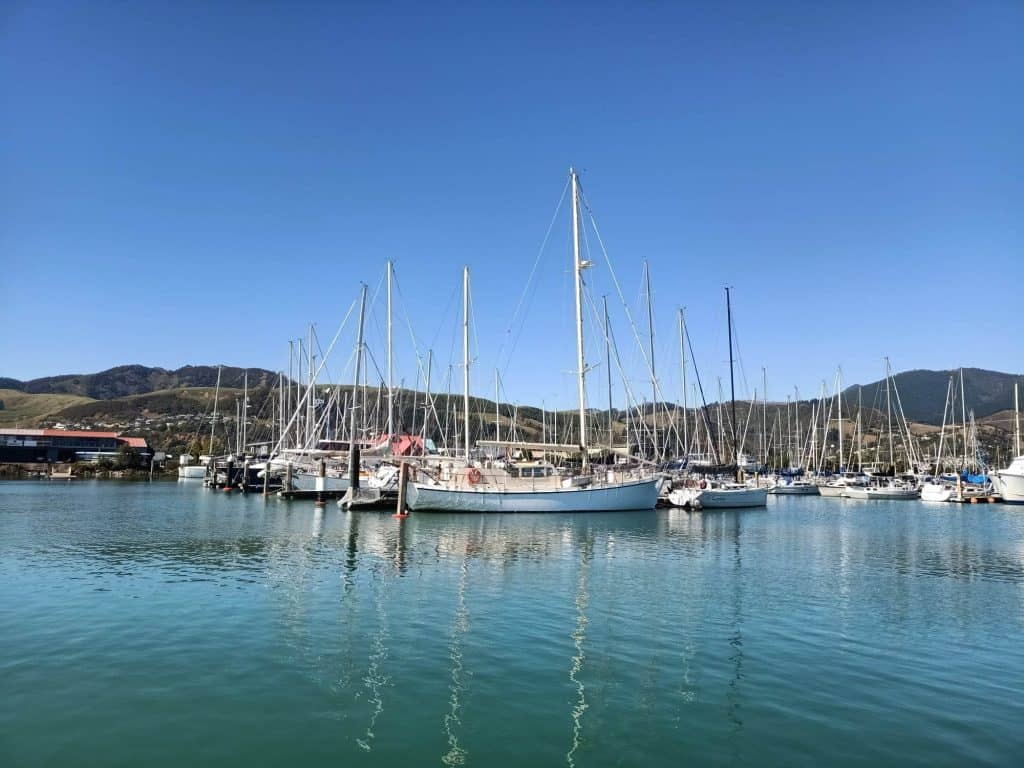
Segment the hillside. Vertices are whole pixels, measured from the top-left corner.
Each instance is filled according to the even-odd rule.
[[[11,389],[0,389],[0,426],[8,428],[18,426],[25,427],[36,426],[39,421],[49,418],[65,409],[86,405],[92,402],[89,398],[72,395],[59,395],[55,394],[33,395]]]
[[[934,424],[941,424],[950,376],[956,376],[956,385],[959,389],[959,371],[943,371],[915,370],[895,374],[894,378],[906,417],[912,421]],[[1024,383],[1024,376],[966,367],[964,374],[967,411],[973,410],[977,419],[1013,408],[1013,385],[1015,380]],[[848,387],[844,392],[844,398],[851,403],[856,402],[859,388],[864,407],[874,406],[885,410],[885,379],[867,384]],[[895,408],[895,394],[892,404]]]
[[[173,370],[135,365],[126,365],[91,374],[69,374],[23,381],[9,378],[0,378],[0,386],[30,394],[55,394],[72,395],[99,400],[106,400],[185,387],[213,387],[217,384],[218,366],[186,366]],[[242,387],[244,374],[248,372],[250,389],[276,384],[277,374],[264,369],[252,368],[222,367],[221,372],[221,387]]]

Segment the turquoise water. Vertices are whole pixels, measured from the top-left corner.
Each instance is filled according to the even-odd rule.
[[[193,485],[11,482],[0,485],[0,766],[380,765],[758,766],[1021,765],[1024,746],[1024,510],[1003,506],[928,505],[794,497],[773,499],[765,510],[523,516],[411,516],[406,519],[212,492]]]

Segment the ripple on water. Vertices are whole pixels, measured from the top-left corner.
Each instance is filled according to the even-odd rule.
[[[766,512],[666,512],[563,516],[413,516],[401,523],[387,515],[349,514],[174,485],[7,483],[0,490],[0,725],[14,764],[291,762],[407,765],[409,761],[446,764],[678,765],[682,755],[693,764],[1013,764],[1024,747],[1024,653],[1018,641],[1024,621],[1024,517],[991,506],[967,510],[911,504],[850,505],[823,499],[774,499]]]

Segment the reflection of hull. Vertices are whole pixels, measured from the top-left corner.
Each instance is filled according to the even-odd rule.
[[[952,497],[954,493],[954,489],[944,484],[934,483],[925,483],[921,489],[921,498],[923,501],[942,502],[948,502]]]
[[[700,491],[695,498],[695,503],[704,509],[721,508],[738,508],[767,506],[767,488],[739,488],[737,489],[708,489]]]
[[[178,469],[178,479],[203,479],[206,475],[206,467],[201,465],[189,465],[187,466],[180,466]]]
[[[819,491],[818,487],[812,484],[809,483],[805,484],[800,484],[778,485],[770,489],[769,492],[775,495],[818,495]]]
[[[920,493],[917,489],[891,488],[885,487],[881,488],[852,486],[847,488],[844,494],[847,498],[874,500],[911,500],[919,498]]]
[[[491,488],[468,489],[410,483],[407,489],[409,508],[416,511],[469,512],[573,512],[643,510],[654,509],[657,501],[659,478],[610,485],[598,485],[582,488],[577,487],[546,490],[514,490]]]

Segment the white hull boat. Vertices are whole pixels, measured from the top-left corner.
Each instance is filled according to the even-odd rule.
[[[846,489],[844,496],[848,498],[872,500],[911,500],[920,498],[920,491],[915,488],[904,488],[891,486],[875,487],[851,486]]]
[[[818,486],[819,495],[823,497],[831,497],[836,498],[843,497],[850,486],[845,483],[828,483]]]
[[[693,503],[703,509],[734,508],[763,507],[767,505],[768,488],[751,488],[743,486],[732,487],[727,486],[723,487],[703,489],[698,492]]]
[[[178,479],[204,479],[206,475],[206,467],[199,465],[189,465],[187,466],[179,466],[178,471]]]
[[[947,484],[926,482],[921,486],[920,497],[922,501],[939,502],[949,502],[955,493],[955,489]]]
[[[997,470],[991,474],[996,492],[1000,494],[1005,502],[1024,504],[1024,455],[1014,459],[1008,468],[1004,470]]]
[[[768,492],[774,495],[819,495],[819,487],[807,481],[798,481],[796,482],[779,484],[770,488]]]
[[[628,482],[580,487],[533,489],[502,488],[493,486],[461,487],[423,483],[410,483],[407,489],[408,507],[414,511],[511,513],[516,512],[532,513],[651,510],[655,508],[659,492],[659,477]]]

